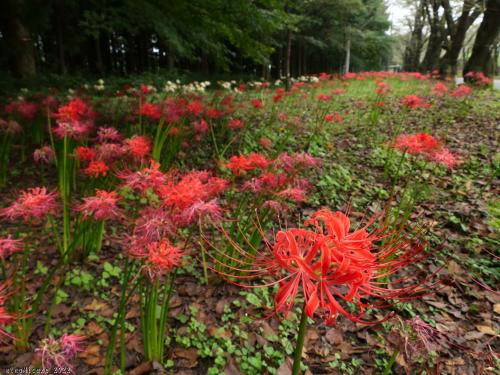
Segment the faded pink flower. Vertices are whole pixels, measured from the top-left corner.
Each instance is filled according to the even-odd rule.
[[[45,187],[35,187],[22,192],[15,202],[10,206],[0,210],[0,217],[4,217],[10,220],[15,220],[21,218],[26,222],[33,220],[37,222],[49,215],[54,215],[58,209],[58,205],[56,199],[57,194],[55,192],[49,193]]]
[[[82,212],[84,219],[92,218],[95,220],[108,220],[123,217],[123,213],[117,205],[120,200],[120,196],[116,192],[112,191],[110,192],[102,190],[97,190],[95,196],[87,197],[83,199],[83,203],[77,206],[76,210]]]
[[[100,127],[97,132],[97,139],[99,143],[113,142],[117,142],[121,140],[121,136],[118,131],[118,130],[113,127]]]
[[[13,239],[11,235],[9,235],[5,238],[0,238],[0,258],[4,259],[12,254],[16,252],[22,251],[24,246],[23,241],[22,239]]]
[[[42,163],[49,164],[53,163],[55,159],[55,154],[51,146],[46,145],[36,150],[35,150],[33,154],[34,161],[38,163]]]
[[[51,336],[42,340],[39,347],[34,350],[41,362],[42,368],[46,370],[59,369],[63,368],[68,369],[74,374],[74,369],[72,363],[77,354],[83,350],[81,344],[86,339],[82,336],[71,334],[72,335],[65,334],[57,340]]]

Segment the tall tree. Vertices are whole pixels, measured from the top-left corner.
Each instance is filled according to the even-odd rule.
[[[448,0],[443,0],[443,5],[447,22],[448,38],[443,46],[446,52],[442,57],[440,61],[440,73],[442,77],[450,76],[455,76],[457,73],[457,62],[468,31],[470,27],[482,12],[482,1],[472,0],[463,0],[462,10],[457,20],[453,19],[452,9]]]
[[[425,14],[426,0],[417,0],[414,19],[410,27],[410,38],[405,50],[403,61],[403,70],[408,71],[416,71],[420,64],[420,58],[423,46],[423,31],[425,24]]]
[[[463,72],[464,76],[469,72],[472,71],[482,72],[488,75],[492,75],[494,68],[493,58],[500,31],[500,0],[487,0],[484,16],[477,33],[472,53],[464,68]]]

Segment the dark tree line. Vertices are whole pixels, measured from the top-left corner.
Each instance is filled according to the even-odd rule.
[[[206,73],[222,72],[255,73],[269,78],[283,76],[289,71],[292,76],[327,71],[341,71],[347,64],[352,70],[381,69],[389,62],[391,48],[390,37],[386,34],[389,24],[383,0],[96,0],[1,0],[0,5],[0,70],[10,72],[19,77],[31,77],[45,73],[106,75],[111,74],[130,74],[163,69],[178,69]]]
[[[498,39],[500,28],[500,0],[462,0],[461,9],[453,9],[449,0],[417,0],[414,17],[411,23],[411,30],[404,56],[403,69],[409,71],[415,71],[419,70],[424,72],[439,71],[442,76],[456,75],[458,70],[458,60],[466,38],[467,33],[474,22],[483,15],[474,43],[472,53],[464,67],[463,74],[473,71],[482,72],[488,75],[494,75],[495,59],[499,57],[497,53]],[[428,30],[427,35],[424,30]]]

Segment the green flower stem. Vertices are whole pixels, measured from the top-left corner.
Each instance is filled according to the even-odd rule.
[[[306,313],[305,304],[302,310],[301,320],[300,321],[297,342],[294,354],[294,360],[292,370],[292,375],[299,375],[300,373],[301,362],[302,352],[304,344],[305,335],[307,328],[307,320],[308,318]]]

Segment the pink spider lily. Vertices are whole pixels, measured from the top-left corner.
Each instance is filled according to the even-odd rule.
[[[0,238],[0,258],[4,259],[14,253],[22,251],[24,247],[23,240],[21,239],[13,239],[11,235],[9,235],[5,238]]]
[[[32,221],[36,222],[40,222],[41,220],[49,215],[54,215],[57,211],[59,206],[56,201],[57,194],[54,192],[48,192],[45,187],[35,187],[22,192],[15,202],[8,207],[0,210],[0,216],[11,220],[15,220],[21,218],[26,222]]]

